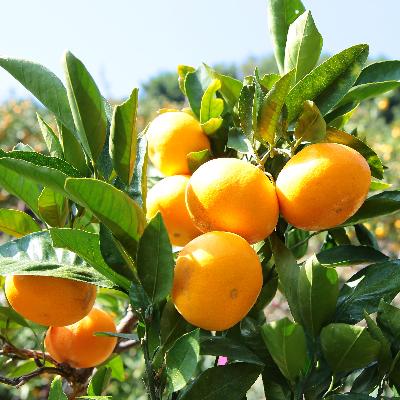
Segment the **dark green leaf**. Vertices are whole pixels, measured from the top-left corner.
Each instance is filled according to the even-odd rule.
[[[354,326],[338,323],[326,326],[321,333],[321,344],[323,353],[331,368],[334,373],[346,372],[365,367],[372,362],[378,359],[380,348],[380,343],[372,338],[367,329],[359,326]]]
[[[248,140],[252,143],[254,130],[253,123],[253,111],[255,92],[255,85],[244,85],[241,90],[240,95],[238,102],[238,111],[240,126]]]
[[[110,148],[110,154],[114,168],[121,180],[127,185],[129,185],[133,176],[136,158],[137,134],[137,129],[136,125],[138,102],[138,89],[134,89],[131,94],[128,100],[122,104],[115,107],[112,120],[109,150]]]
[[[397,351],[400,347],[399,343],[400,335],[400,309],[394,306],[389,304],[382,299],[378,307],[377,320],[376,318],[377,323],[382,330],[386,336],[394,346]]]
[[[62,227],[65,225],[67,217],[69,212],[68,203],[67,199],[61,194],[49,188],[45,187],[42,191],[38,200],[38,206],[40,214],[44,221],[49,225],[55,227]]]
[[[322,48],[323,40],[315,24],[310,11],[306,11],[291,24],[288,31],[285,51],[284,70],[286,73],[294,69],[295,71],[294,82],[296,83],[300,80],[314,68],[318,61]]]
[[[50,154],[50,156],[54,157],[63,158],[63,153],[61,145],[59,140],[57,136],[52,129],[43,119],[38,113],[37,117],[43,138]]]
[[[312,142],[317,142],[321,141],[325,138],[326,134],[326,125],[325,121],[317,107],[312,101],[305,101],[303,111],[296,123],[294,134],[297,139],[301,139],[305,141]]]
[[[160,213],[156,213],[158,214],[150,221],[143,234],[139,242],[137,258],[137,271],[141,282],[147,294],[154,304],[164,299],[170,293],[172,286],[174,262],[171,243]]]
[[[188,164],[190,172],[193,173],[203,164],[211,159],[212,156],[210,151],[207,149],[195,152],[191,152],[187,154]]]
[[[30,216],[22,211],[17,210],[13,209],[0,208],[0,231],[4,232],[7,234],[18,238],[34,232],[42,230],[35,220]]]
[[[305,240],[309,237],[309,232],[298,229],[292,229],[285,233],[285,237],[287,246],[292,252],[297,259],[304,257],[307,252],[308,248],[308,240]]]
[[[178,400],[219,400],[223,399],[236,400],[242,400],[246,393],[254,383],[261,372],[261,368],[253,364],[241,363],[235,363],[224,366],[210,368],[204,371],[182,395]]]
[[[66,400],[68,399],[64,392],[63,393],[62,384],[62,380],[61,376],[56,376],[53,380],[51,384],[50,391],[48,396],[48,400]]]
[[[253,152],[249,139],[246,137],[241,129],[236,127],[231,127],[229,130],[228,136],[227,147],[242,153],[245,154],[252,154]]]
[[[365,225],[361,224],[354,225],[356,236],[361,246],[362,245],[372,247],[377,250],[379,250],[379,246],[376,238],[374,235]]]
[[[75,57],[72,53],[66,51],[64,62],[68,98],[76,128],[78,132],[80,140],[86,152],[92,159],[94,163],[96,163],[105,143],[107,122],[102,98],[98,88],[93,79],[81,61]]]
[[[384,61],[373,63],[364,68],[356,82],[356,85],[358,85],[375,82],[394,81],[400,81],[400,61],[396,60],[391,60],[389,61]]]
[[[130,302],[131,302],[133,308],[138,314],[143,321],[145,311],[150,307],[151,303],[149,298],[144,290],[142,285],[137,282],[132,282],[129,291]]]

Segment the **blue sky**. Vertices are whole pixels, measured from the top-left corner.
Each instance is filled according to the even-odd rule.
[[[67,48],[83,61],[96,80],[104,96],[124,97],[136,86],[158,72],[175,69],[177,64],[197,65],[203,61],[209,64],[224,62],[239,62],[250,56],[261,56],[272,52],[267,23],[266,0],[167,0],[116,0],[112,2],[103,0],[74,0],[62,1],[38,0],[34,1],[23,0],[2,2],[2,20],[0,26],[0,54],[33,60],[42,63],[62,77],[61,56]],[[334,53],[355,43],[369,43],[372,55],[400,59],[400,47],[398,41],[400,6],[400,0],[304,0],[305,7],[312,11],[316,23],[324,39],[324,52]],[[0,100],[13,96],[24,97],[27,92],[5,72],[0,69]]]

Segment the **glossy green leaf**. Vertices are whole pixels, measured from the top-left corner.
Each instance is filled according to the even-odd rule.
[[[174,262],[171,243],[160,213],[158,213],[149,223],[144,231],[142,236],[139,242],[137,258],[137,270],[139,278],[147,294],[153,303],[157,303],[169,295],[172,287]]]
[[[201,104],[204,93],[212,82],[212,79],[207,71],[204,66],[200,66],[197,70],[193,72],[189,72],[186,76],[184,85],[185,91],[187,97],[191,108],[197,118],[200,119]]]
[[[305,240],[309,237],[309,232],[298,229],[291,229],[285,233],[285,238],[287,246],[292,252],[296,259],[300,259],[306,255],[308,248],[309,240]]]
[[[380,352],[380,343],[372,338],[366,328],[339,323],[326,326],[321,333],[321,345],[324,356],[334,373],[346,372],[365,367],[372,362],[377,360]]]
[[[339,322],[344,322],[353,324],[362,321],[364,310],[369,314],[376,312],[378,308],[379,303],[382,298],[386,301],[391,301],[400,291],[400,260],[392,260],[373,264],[366,267],[353,275],[347,283],[341,288],[338,301],[335,320]]]
[[[311,101],[305,101],[303,107],[303,111],[296,123],[295,128],[294,134],[297,139],[301,139],[305,141],[312,142],[317,142],[321,141],[325,138],[326,134],[326,123],[319,110],[315,104]]]
[[[293,382],[301,375],[305,368],[307,360],[306,338],[302,325],[292,322],[287,318],[279,320],[275,321],[263,325],[261,330],[264,341],[270,354],[282,373],[289,381]]]
[[[0,60],[0,66],[6,70],[37,98],[42,104],[55,114],[58,119],[73,132],[75,128],[69,105],[66,90],[60,79],[53,73],[43,66],[33,62],[19,59],[7,58],[2,57]]]
[[[124,246],[130,255],[134,257],[138,239],[144,228],[145,220],[142,210],[128,195],[109,184],[95,179],[84,178],[76,179],[70,179],[65,182],[65,189],[73,200],[86,207],[102,222],[112,231],[115,236]]]
[[[107,123],[105,110],[100,92],[93,79],[81,61],[75,57],[72,53],[66,52],[64,59],[64,64],[68,98],[72,113],[75,125],[79,135],[80,141],[86,152],[92,159],[94,163],[96,163],[105,143]]]
[[[290,26],[305,10],[304,6],[300,0],[270,0],[268,3],[268,24],[272,41],[274,48],[275,58],[279,69],[282,74],[284,70],[285,50],[289,28]]]
[[[200,122],[203,124],[213,118],[218,118],[222,114],[224,106],[223,100],[217,97],[216,96],[217,91],[221,89],[221,82],[217,79],[213,79],[210,84],[207,88],[204,93],[201,101],[200,116]]]
[[[138,104],[138,89],[133,89],[133,90],[128,100],[122,104],[115,107],[111,125],[110,144],[109,146],[110,154],[114,168],[121,180],[127,185],[129,185],[132,179],[134,171],[136,157],[137,135],[137,129],[136,125]]]
[[[306,11],[295,20],[290,26],[288,32],[285,50],[284,68],[285,74],[293,69],[295,70],[294,77],[294,82],[296,83],[300,80],[314,68],[318,61],[322,49],[323,39],[316,26],[310,11]]]
[[[35,220],[25,212],[13,209],[0,208],[0,231],[4,232],[7,234],[18,238],[34,232],[42,230]]]
[[[102,396],[110,381],[111,377],[111,369],[105,366],[101,366],[95,373],[91,379],[88,387],[87,392],[88,396]]]
[[[193,173],[203,164],[208,161],[212,158],[212,156],[211,152],[207,149],[199,151],[187,153],[187,156],[188,164],[190,172]]]
[[[331,268],[327,268],[319,263],[318,258],[314,256],[307,260],[300,268],[298,287],[299,308],[302,324],[306,331],[310,332],[315,337],[317,337],[322,327],[332,320],[335,312],[339,291],[339,279],[336,270]]]
[[[98,286],[111,288],[115,286],[112,282],[99,273],[75,254],[69,251],[54,248],[49,232],[45,231],[31,234],[15,240],[6,243],[0,246],[0,275],[4,276],[9,275],[27,275],[50,276],[75,280],[90,283]]]
[[[166,361],[167,373],[171,387],[173,392],[180,390],[185,386],[193,376],[196,370],[199,359],[200,347],[199,340],[200,332],[199,328],[186,334],[179,338],[168,352],[166,356]]]
[[[395,346],[396,350],[400,349],[399,348],[400,330],[400,309],[388,303],[383,300],[380,301],[378,308],[377,317],[376,319],[377,323],[391,343]]]
[[[400,61],[396,60],[391,60],[387,61],[382,61],[373,63],[364,68],[356,82],[356,85],[358,85],[375,82],[394,81],[400,81]]]
[[[344,127],[351,118],[359,106],[359,103],[353,102],[336,108],[330,113],[325,116],[325,120],[327,121],[329,126],[338,129],[343,129]]]
[[[344,97],[347,92],[353,85],[359,75],[368,55],[368,46],[363,44],[348,48],[330,58],[315,68],[292,88],[287,98],[286,104],[288,108],[288,120],[292,121],[300,114],[304,101],[309,100],[314,101],[323,115],[327,113]]]
[[[389,190],[384,192],[376,194],[368,198],[357,212],[343,224],[345,226],[357,224],[368,221],[372,218],[388,215],[395,213],[400,211],[400,191],[396,190],[390,191]]]
[[[359,241],[360,245],[367,246],[371,247],[377,250],[379,250],[379,246],[377,240],[375,236],[365,225],[361,224],[358,224],[354,226],[356,236],[358,241]]]
[[[60,376],[56,376],[53,380],[51,384],[50,389],[48,396],[48,400],[68,400],[68,399],[64,392],[63,393],[62,384],[62,377]]]
[[[326,141],[333,143],[337,143],[349,146],[359,152],[367,161],[370,167],[372,176],[373,176],[379,179],[383,179],[383,166],[381,161],[376,153],[366,144],[355,136],[352,135],[340,130],[330,127],[328,127],[326,135]]]
[[[38,202],[38,206],[40,214],[44,221],[49,225],[55,227],[62,227],[65,225],[67,217],[69,212],[68,201],[63,195],[49,188],[45,187],[42,191],[39,197]]]
[[[257,379],[261,371],[260,367],[253,364],[241,363],[234,363],[225,366],[221,366],[210,368],[201,373],[197,379],[193,383],[188,390],[183,393],[179,400],[219,400],[223,399],[236,400],[242,400],[247,392]]]
[[[257,123],[257,137],[261,140],[269,143],[273,145],[276,140],[276,132],[280,116],[293,80],[294,75],[294,71],[292,71],[281,77],[279,81],[277,81],[271,89],[265,96],[260,107]]]
[[[36,114],[40,129],[44,140],[48,149],[50,156],[54,157],[63,158],[63,151],[59,140],[57,136],[52,129],[43,119],[39,114]]]
[[[368,263],[382,262],[388,260],[388,257],[384,254],[372,247],[366,246],[344,245],[340,245],[323,251],[317,254],[316,257],[321,264],[328,267],[334,267],[349,266]]]
[[[267,89],[267,90],[271,90],[273,86],[281,77],[279,74],[271,73],[273,74],[266,74],[261,78],[259,80],[260,85]]]

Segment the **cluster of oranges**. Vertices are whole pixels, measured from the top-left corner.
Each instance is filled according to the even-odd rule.
[[[325,230],[341,224],[358,210],[368,194],[371,178],[369,165],[363,156],[348,146],[332,143],[321,143],[308,145],[291,158],[279,174],[275,184],[261,168],[246,161],[234,158],[217,158],[203,164],[190,176],[187,153],[210,149],[210,142],[196,119],[188,113],[177,111],[160,114],[150,125],[148,131],[149,157],[155,167],[167,177],[156,183],[147,195],[147,217],[151,218],[158,212],[162,214],[172,245],[184,246],[180,252],[175,267],[172,297],[176,308],[187,321],[203,329],[220,331],[232,327],[247,314],[256,301],[263,284],[262,268],[258,257],[251,245],[268,237],[275,228],[280,213],[293,227],[310,231]]]

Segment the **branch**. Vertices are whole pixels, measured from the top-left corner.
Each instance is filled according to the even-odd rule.
[[[63,369],[55,367],[42,367],[28,374],[23,375],[19,377],[13,378],[8,378],[0,376],[0,382],[12,386],[19,387],[23,385],[32,379],[43,374],[50,374],[63,376],[64,378],[68,379],[68,375]]]

